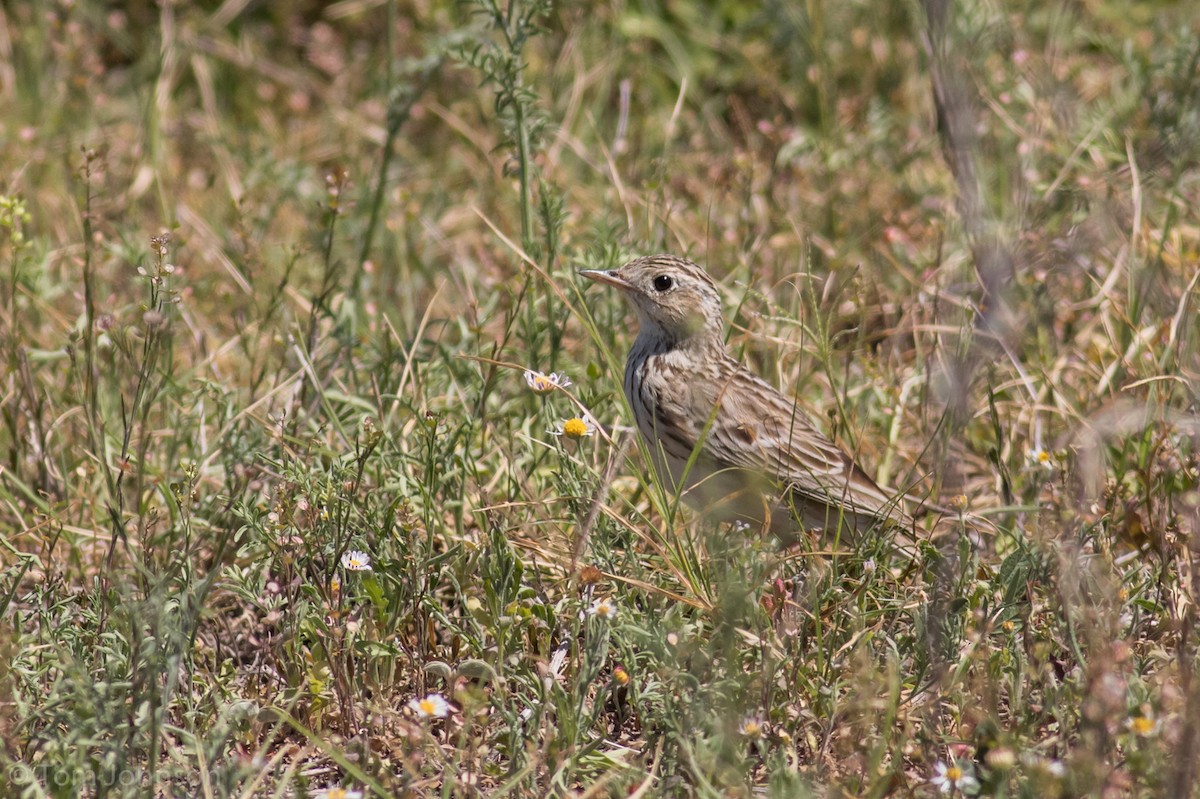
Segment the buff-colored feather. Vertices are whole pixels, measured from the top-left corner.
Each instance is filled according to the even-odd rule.
[[[647,441],[658,477],[680,493],[688,503],[724,520],[736,519],[762,525],[788,540],[798,528],[839,530],[850,536],[884,522],[912,528],[910,516],[842,449],[823,434],[796,404],[727,355],[723,342],[723,320],[718,292],[710,277],[695,263],[668,254],[636,259],[613,271],[588,271],[581,274],[620,289],[631,302],[639,317],[639,332],[627,360],[624,387],[640,431]]]

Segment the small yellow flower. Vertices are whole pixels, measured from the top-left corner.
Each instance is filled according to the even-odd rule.
[[[631,679],[630,676],[624,668],[620,666],[616,666],[613,671],[613,678],[616,683],[621,686],[627,686]]]
[[[445,697],[437,693],[432,693],[422,698],[415,698],[409,701],[407,706],[421,718],[443,718],[449,715],[451,707]]]
[[[561,421],[551,432],[554,435],[574,440],[578,440],[585,437],[589,437],[594,435],[596,431],[596,426],[591,420],[580,417],[575,417]]]
[[[1127,721],[1127,728],[1136,735],[1140,737],[1147,737],[1152,735],[1158,731],[1158,722],[1152,715],[1147,713],[1131,717]]]
[[[566,375],[561,373],[553,373],[545,374],[539,371],[528,370],[524,371],[524,378],[528,386],[535,394],[542,395],[548,394],[557,389],[569,387],[572,383]]]

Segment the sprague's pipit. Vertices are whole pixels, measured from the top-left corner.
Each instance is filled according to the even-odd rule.
[[[913,529],[909,515],[840,447],[823,434],[794,403],[725,353],[720,299],[713,280],[695,263],[668,254],[638,258],[613,271],[587,270],[580,274],[619,289],[636,310],[640,329],[627,360],[623,387],[641,434],[647,442],[658,477],[691,505],[721,521],[743,521],[768,528],[786,542],[794,539],[797,528],[825,530],[852,541],[871,526],[887,524]]]

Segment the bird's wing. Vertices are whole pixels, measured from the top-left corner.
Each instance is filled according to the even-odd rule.
[[[853,460],[845,451],[818,430],[806,414],[772,387],[730,359],[718,385],[719,394],[712,400],[717,407],[708,434],[708,449],[722,465],[766,472],[799,494],[822,503],[847,506],[851,510],[880,518],[897,515],[894,502]]]

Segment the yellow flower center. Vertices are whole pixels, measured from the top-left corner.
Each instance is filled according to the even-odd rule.
[[[532,387],[535,392],[549,392],[554,386],[551,380],[543,375],[539,374],[532,377]]]
[[[963,772],[961,768],[957,766],[949,766],[946,771],[946,778],[952,782],[957,783],[963,776]]]
[[[572,418],[563,423],[563,434],[572,438],[580,438],[587,435],[588,429],[586,422],[579,418]]]
[[[1154,719],[1144,716],[1139,716],[1132,719],[1131,723],[1131,727],[1136,734],[1141,735],[1148,735],[1154,730]]]
[[[428,698],[424,698],[419,701],[418,706],[422,714],[427,715],[434,715],[436,708],[435,702]]]
[[[1047,463],[1051,460],[1051,456],[1049,452],[1043,450],[1037,453],[1037,460],[1041,463]]]

